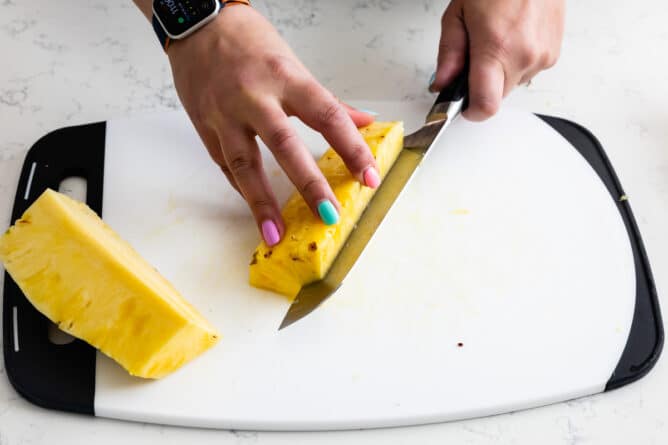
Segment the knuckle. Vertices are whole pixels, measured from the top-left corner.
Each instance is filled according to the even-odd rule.
[[[279,79],[283,79],[287,78],[291,76],[292,68],[292,64],[287,57],[279,55],[272,55],[267,58],[266,63],[270,73],[274,78]]]
[[[254,86],[257,82],[256,79],[258,75],[247,67],[243,67],[237,71],[232,80],[232,82],[235,88],[241,95],[246,96],[254,91]]]
[[[249,200],[249,204],[252,208],[256,209],[263,208],[269,208],[273,207],[273,204],[271,200],[265,197],[257,197]]]
[[[525,41],[524,45],[520,48],[518,56],[520,67],[525,68],[533,67],[541,63],[543,55],[540,49],[534,44],[528,41]]]
[[[370,154],[369,149],[367,146],[359,144],[353,144],[348,153],[348,159],[352,162],[356,164],[365,164],[369,162]]]
[[[292,128],[285,126],[287,127],[281,127],[276,129],[270,134],[268,144],[276,156],[279,157],[289,154],[292,150],[293,142],[296,136]]]
[[[235,176],[242,176],[247,175],[255,170],[257,163],[252,157],[244,153],[243,154],[239,154],[233,157],[232,158],[229,163],[229,169],[233,174]]]
[[[233,77],[235,80],[237,85],[244,86],[251,84],[256,80],[257,76],[256,72],[253,70],[252,65],[246,64],[240,66],[238,70],[236,70]]]
[[[509,52],[509,46],[508,37],[501,32],[497,31],[492,31],[489,35],[485,46],[487,54],[492,57],[496,59],[504,59],[508,56]]]
[[[339,103],[335,101],[331,101],[323,106],[323,108],[318,112],[317,116],[317,120],[321,126],[326,127],[334,127],[338,126],[344,122],[344,120],[347,116],[347,114],[343,108]]]
[[[323,188],[323,182],[320,178],[314,177],[309,177],[304,181],[300,184],[299,189],[300,193],[304,196],[318,196]]]

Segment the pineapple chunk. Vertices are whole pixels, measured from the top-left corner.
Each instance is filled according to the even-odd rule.
[[[36,308],[66,332],[89,343],[118,362],[132,375],[147,378],[159,378],[175,370],[210,347],[218,341],[219,334],[157,271],[146,262],[87,206],[53,190],[46,190],[0,240],[0,260],[26,296]]]
[[[256,287],[273,291],[294,299],[303,286],[324,277],[376,190],[363,186],[350,174],[342,160],[331,147],[318,161],[318,165],[327,179],[341,205],[340,220],[337,225],[327,226],[314,216],[301,195],[296,192],[291,196],[283,208],[282,213],[286,226],[284,237],[278,245],[270,248],[262,241],[255,251],[250,266],[249,283]],[[381,179],[388,172],[403,147],[403,122],[377,122],[359,130],[376,159]]]

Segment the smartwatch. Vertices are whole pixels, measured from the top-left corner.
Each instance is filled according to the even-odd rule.
[[[166,51],[171,40],[183,39],[213,20],[223,8],[229,5],[242,4],[250,6],[250,0],[230,0],[226,1],[216,0],[153,0],[153,10],[152,25],[162,47]]]

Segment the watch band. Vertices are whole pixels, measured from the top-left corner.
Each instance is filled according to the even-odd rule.
[[[167,50],[172,39],[167,35],[166,31],[165,31],[155,15],[153,14],[151,22],[155,33],[164,51],[168,51]],[[251,6],[250,0],[219,0],[220,4],[220,9],[219,13],[227,6],[231,6],[239,4],[244,5]]]

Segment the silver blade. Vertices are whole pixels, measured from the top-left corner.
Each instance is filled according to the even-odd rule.
[[[302,288],[288,310],[278,330],[288,326],[309,314],[336,292],[377,228],[432,145],[443,131],[458,114],[461,104],[460,100],[449,113],[440,112],[436,120],[432,109],[424,126],[404,138],[404,147],[390,170],[377,190],[324,278],[316,282],[307,285]],[[453,118],[448,119],[448,114]]]

